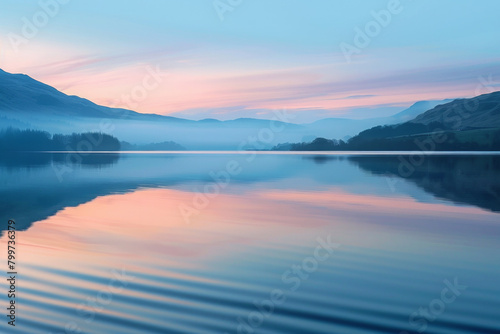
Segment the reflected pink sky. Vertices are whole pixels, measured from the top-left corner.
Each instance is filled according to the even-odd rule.
[[[51,267],[51,263],[66,263],[71,267],[75,263],[88,263],[98,262],[102,265],[125,259],[143,263],[160,261],[182,266],[194,261],[224,258],[253,247],[270,248],[286,248],[314,243],[316,237],[331,234],[337,242],[353,246],[387,249],[403,247],[409,250],[423,249],[419,235],[439,231],[440,227],[432,224],[432,218],[438,217],[443,228],[460,228],[474,221],[477,229],[494,222],[489,213],[478,208],[454,206],[442,203],[420,203],[409,197],[385,197],[348,193],[339,189],[333,188],[327,191],[298,191],[276,190],[249,192],[241,194],[220,194],[211,200],[208,206],[191,217],[191,224],[186,223],[180,211],[181,206],[191,205],[195,194],[190,192],[168,189],[142,189],[131,193],[110,195],[98,198],[76,207],[68,207],[45,220],[35,223],[26,231],[18,232],[18,248],[22,250],[22,262]],[[461,236],[450,230],[449,236],[441,236],[443,243],[454,242]],[[404,222],[391,220],[395,217],[411,216]],[[425,222],[425,217],[429,217],[429,226]],[[408,233],[407,229],[413,229],[415,233]],[[4,235],[2,245],[7,241]]]
[[[187,224],[178,208],[191,204],[196,193],[163,188],[141,189],[128,193],[103,196],[75,207],[67,207],[53,216],[33,224],[28,230],[17,232],[17,265],[22,275],[22,295],[29,303],[23,310],[26,319],[39,323],[60,325],[76,319],[85,327],[84,317],[75,313],[88,298],[94,298],[101,291],[105,291],[117,272],[123,271],[142,288],[138,292],[137,287],[124,290],[120,295],[135,301],[142,307],[134,308],[122,299],[102,309],[99,316],[133,319],[140,323],[145,316],[164,320],[166,311],[139,304],[145,300],[171,306],[173,311],[180,306],[195,308],[203,305],[177,295],[176,290],[191,296],[222,293],[211,289],[221,287],[256,292],[259,286],[252,276],[242,281],[238,275],[253,272],[254,260],[263,268],[267,265],[284,265],[297,256],[301,258],[317,245],[319,237],[340,244],[339,255],[348,257],[357,252],[368,254],[388,251],[395,254],[424,254],[429,256],[456,248],[462,261],[476,260],[473,250],[468,256],[464,251],[473,249],[479,241],[482,247],[498,247],[496,239],[489,243],[489,239],[484,237],[488,227],[497,224],[495,214],[469,206],[462,207],[440,202],[420,203],[409,197],[386,197],[367,194],[355,194],[336,188],[318,191],[264,189],[253,190],[235,185],[232,194],[220,193]],[[102,332],[113,332],[105,323],[92,323]],[[235,270],[243,258],[248,266],[242,274]],[[256,277],[271,279],[275,276],[271,273],[261,272]],[[65,309],[66,313],[54,317],[54,307]],[[30,303],[52,306],[49,311],[39,307],[30,307]],[[0,240],[0,247],[5,249],[7,239],[5,233]],[[377,260],[382,265],[391,259],[383,258]],[[159,294],[153,289],[163,289],[169,293]],[[5,262],[5,252],[1,252],[0,260]],[[471,233],[481,233],[481,237],[474,237]],[[92,311],[92,306],[84,306],[85,310]]]

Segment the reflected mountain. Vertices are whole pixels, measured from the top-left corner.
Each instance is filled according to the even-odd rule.
[[[15,152],[0,154],[0,218],[2,222],[11,219],[15,219],[19,230],[27,229],[33,222],[49,217],[65,207],[70,206],[76,206],[91,200],[97,196],[106,195],[113,191],[123,189],[123,187],[114,188],[105,183],[101,185],[84,180],[75,181],[74,177],[81,171],[108,168],[119,162],[120,154],[106,153],[82,155],[67,153],[32,153]]]
[[[63,153],[17,153],[0,155],[0,221],[15,219],[18,230],[28,229],[32,223],[48,218],[66,207],[74,207],[99,197],[111,194],[130,192],[140,188],[184,187],[191,191],[199,191],[192,188],[194,183],[203,186],[214,181],[218,174],[225,171],[227,163],[235,159],[232,155],[203,155],[151,154],[95,153],[82,156]],[[239,155],[240,165],[246,171],[231,178],[230,182],[246,183],[276,179],[293,175],[297,169],[286,168],[289,159],[279,159],[281,167],[269,172],[264,164],[254,163],[260,159],[251,156]]]
[[[130,192],[143,188],[169,188],[193,192],[193,199],[197,193],[202,193],[207,185],[223,180],[229,162],[236,162],[242,172],[231,176],[223,191],[228,193],[250,190],[264,182],[275,190],[322,191],[327,194],[333,187],[351,193],[381,196],[409,197],[419,200],[424,196],[428,202],[436,201],[428,193],[445,200],[473,205],[496,212],[500,212],[500,156],[430,156],[409,175],[399,177],[417,184],[420,188],[409,189],[402,187],[391,189],[384,178],[378,177],[399,175],[402,164],[398,156],[361,156],[293,155],[169,154],[117,154],[97,153],[84,156],[79,159],[67,154],[24,154],[0,156],[0,222],[15,219],[19,230],[28,229],[32,223],[45,219],[68,207],[75,207],[101,196]],[[244,187],[232,187],[238,183]]]
[[[349,160],[357,165],[363,170],[375,175],[390,177],[396,177],[410,181],[438,198],[458,203],[472,205],[495,212],[500,212],[500,156],[496,155],[440,155],[414,156],[402,155],[400,156],[358,156],[350,157]]]

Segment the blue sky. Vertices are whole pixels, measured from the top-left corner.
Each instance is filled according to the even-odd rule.
[[[500,1],[461,1],[393,0],[389,1],[283,0],[145,0],[141,1],[51,0],[40,1],[0,0],[3,10],[0,14],[0,67],[9,72],[22,72],[68,93],[88,98],[96,103],[130,108],[140,112],[165,114],[196,119],[207,118],[268,117],[273,109],[288,109],[297,115],[298,122],[307,122],[326,117],[368,118],[392,114],[418,100],[451,98],[472,96],[500,88],[500,37]],[[156,84],[142,87],[153,69],[162,75]],[[479,89],[481,78],[486,78],[489,84]],[[356,52],[345,55],[345,47]],[[31,24],[36,33],[27,28]]]

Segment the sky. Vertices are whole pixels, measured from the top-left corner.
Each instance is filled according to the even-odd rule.
[[[349,1],[331,0],[81,0],[0,0],[0,68],[10,73],[25,73],[70,95],[77,95],[103,105],[128,108],[143,113],[153,113],[193,119],[215,118],[224,120],[242,117],[271,118],[274,111],[286,109],[295,115],[297,123],[308,123],[322,118],[335,117],[360,119],[392,115],[418,101],[465,97],[500,89],[500,1],[430,0]]]

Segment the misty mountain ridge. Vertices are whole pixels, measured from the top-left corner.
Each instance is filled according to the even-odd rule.
[[[310,142],[274,146],[276,150],[313,151],[339,151],[343,150],[411,151],[500,151],[500,92],[494,92],[467,99],[457,99],[447,103],[438,105],[409,121],[393,125],[376,126],[363,131],[346,141],[331,139],[317,138]]]
[[[393,116],[360,120],[337,118],[329,118],[306,124],[296,124],[288,122],[286,118],[274,121],[259,119],[251,118],[241,118],[223,121],[209,118],[198,121],[154,114],[145,114],[126,109],[101,106],[81,97],[67,95],[50,86],[36,80],[24,74],[13,74],[0,70],[0,127],[5,128],[9,126],[43,130],[52,133],[70,134],[74,132],[87,132],[97,131],[108,132],[123,141],[141,145],[173,141],[189,149],[207,150],[212,149],[232,150],[247,149],[268,149],[281,142],[295,142],[311,140],[317,137],[338,138],[347,138],[355,135],[365,129],[378,125],[399,123],[449,101],[420,101]],[[102,120],[108,120],[109,127],[102,129]]]
[[[437,106],[415,117],[411,122],[423,124],[427,125],[436,122],[442,124],[445,129],[452,129],[456,130],[460,128],[487,128],[500,127],[500,91],[484,94],[468,99],[457,99],[451,102]]]

